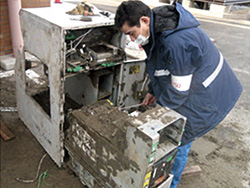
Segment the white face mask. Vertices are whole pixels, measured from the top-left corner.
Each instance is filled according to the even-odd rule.
[[[134,44],[135,43],[139,45],[144,45],[148,44],[150,35],[150,33],[148,37],[144,37],[142,34],[142,25],[141,23],[140,35],[134,40]]]

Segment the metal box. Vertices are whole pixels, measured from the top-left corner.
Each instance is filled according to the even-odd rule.
[[[138,91],[141,86],[145,77],[145,64],[143,60],[133,60],[132,65],[126,58],[123,48],[125,39],[122,34],[114,28],[114,22],[113,18],[102,16],[93,17],[92,22],[86,22],[71,20],[71,16],[64,13],[75,8],[74,4],[63,3],[57,6],[46,8],[38,8],[22,9],[20,12],[21,27],[24,41],[24,46],[17,59],[15,70],[16,85],[17,108],[20,117],[58,166],[61,166],[64,160],[64,137],[65,121],[66,115],[69,109],[77,109],[84,105],[88,105],[103,99],[110,99],[114,104],[121,105],[130,105],[140,102],[133,97],[130,84],[137,83]],[[133,77],[129,83],[124,81],[128,75],[124,74],[124,68],[128,70],[135,65],[139,67],[139,71],[129,74]],[[92,53],[91,59],[96,63],[84,64],[86,59],[86,53]],[[81,54],[75,57],[73,53],[80,50],[86,44],[85,54]],[[107,47],[105,52],[99,52],[96,48],[100,44]],[[74,46],[78,45],[75,49],[69,48],[71,44]],[[80,65],[73,64],[78,61],[80,55]],[[112,55],[113,59],[113,64],[109,62]],[[81,69],[77,70],[77,66],[81,66]],[[127,97],[122,96],[125,92]]]
[[[70,166],[87,186],[92,187],[130,187],[158,187],[168,180],[170,170],[172,166],[183,131],[186,119],[177,113],[167,108],[158,106],[154,108],[149,109],[142,113],[137,117],[133,117],[113,106],[107,101],[100,101],[92,105],[85,106],[80,109],[72,111],[69,116],[70,127],[66,132],[66,139],[65,146],[69,152],[70,158]],[[177,136],[175,136],[176,141],[169,134],[169,130],[176,131]]]

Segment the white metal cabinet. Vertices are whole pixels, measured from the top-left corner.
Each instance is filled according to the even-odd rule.
[[[41,144],[58,166],[62,165],[64,153],[63,142],[64,137],[63,135],[64,113],[63,109],[65,100],[64,87],[64,83],[66,74],[65,69],[65,56],[66,52],[65,41],[65,31],[69,29],[74,30],[84,29],[94,27],[109,26],[114,24],[113,19],[102,17],[94,17],[92,22],[88,22],[74,21],[70,20],[70,16],[65,13],[67,11],[73,9],[76,5],[63,3],[58,7],[23,9],[20,12],[21,27],[24,40],[24,48],[17,60],[16,67],[17,106],[19,115],[22,120]],[[44,112],[40,105],[26,92],[27,88],[25,72],[26,69],[25,64],[26,58],[24,52],[28,52],[38,58],[48,69],[49,107],[49,114]]]

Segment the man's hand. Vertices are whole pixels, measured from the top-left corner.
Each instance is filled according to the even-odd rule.
[[[149,93],[148,92],[144,99],[142,103],[142,105],[149,105],[154,103],[156,99],[157,98],[153,95]]]

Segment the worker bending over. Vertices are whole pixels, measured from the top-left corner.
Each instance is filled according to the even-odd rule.
[[[117,10],[115,18],[115,24],[121,31],[130,36],[131,40],[138,44],[142,45],[147,55],[146,64],[146,68],[150,78],[150,82],[148,86],[149,90],[143,102],[146,106],[150,101],[154,100],[159,104],[170,108],[178,112],[187,118],[185,129],[171,172],[174,176],[171,186],[171,188],[176,188],[187,161],[188,155],[192,142],[198,137],[203,135],[220,123],[233,107],[238,99],[242,91],[242,87],[239,81],[234,74],[222,55],[204,32],[198,26],[200,25],[193,15],[183,8],[180,4],[176,3],[172,5],[157,7],[151,10],[149,7],[140,1],[127,1],[121,3]]]

